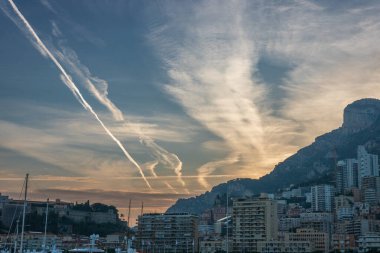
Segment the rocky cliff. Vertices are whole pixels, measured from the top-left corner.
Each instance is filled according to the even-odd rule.
[[[316,138],[312,144],[299,150],[298,152],[277,165],[272,172],[258,179],[236,179],[216,186],[210,191],[199,196],[187,199],[180,199],[166,212],[189,212],[198,214],[204,210],[212,206],[217,195],[225,194],[227,186],[231,195],[245,195],[256,194],[262,192],[274,192],[281,188],[311,180],[316,179],[325,175],[335,167],[335,160],[349,158],[356,156],[356,150],[358,145],[365,145],[369,152],[380,155],[380,100],[376,99],[362,99],[349,104],[344,110],[344,119],[341,127]]]

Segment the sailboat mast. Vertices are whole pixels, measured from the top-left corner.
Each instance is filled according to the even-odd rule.
[[[22,226],[21,236],[20,245],[20,253],[24,252],[23,251],[23,246],[24,232],[25,222],[25,218],[27,203],[27,198],[28,180],[29,174],[26,174],[25,180],[25,184],[24,201],[23,209]]]
[[[128,225],[129,228],[130,226],[130,220],[131,206],[131,200],[129,200],[128,215],[127,219]]]
[[[48,217],[49,205],[49,197],[47,200],[46,207],[45,222],[44,234],[43,243],[43,252],[46,252],[46,244],[47,228]]]
[[[14,253],[17,253],[17,248],[18,244],[17,246],[18,236],[19,231],[18,233],[19,221],[19,219],[17,219],[16,224],[16,237],[14,243]]]
[[[226,200],[226,215],[227,217],[226,222],[227,220],[226,227],[226,242],[227,240],[226,249],[227,253],[229,253],[229,216],[228,218],[229,212],[229,189],[227,184]]]
[[[127,253],[128,253],[129,249],[131,245],[129,245],[130,229],[131,228],[130,224],[130,220],[131,206],[131,198],[129,201],[128,214],[127,221],[128,225],[127,238]]]

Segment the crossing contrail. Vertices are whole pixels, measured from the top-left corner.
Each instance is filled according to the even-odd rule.
[[[108,82],[93,75],[88,68],[81,63],[76,53],[72,49],[62,46],[60,51],[56,49],[52,51],[60,61],[70,72],[74,74],[90,93],[111,112],[115,120],[121,122],[126,122],[123,114],[119,108],[108,98]],[[182,162],[177,155],[168,151],[159,145],[151,138],[145,135],[141,128],[133,129],[140,138],[140,143],[146,146],[152,153],[155,158],[162,164],[172,169],[177,176],[179,184],[188,192],[185,181],[182,178]]]
[[[51,59],[61,73],[60,75],[61,79],[65,84],[71,91],[76,98],[88,112],[90,112],[100,124],[106,132],[111,138],[117,144],[129,161],[137,167],[141,176],[149,188],[152,189],[152,188],[145,176],[144,173],[139,165],[127,151],[122,144],[113,134],[106,126],[93,109],[90,105],[84,98],[70,76],[55,57],[45,45],[36,33],[32,27],[27,20],[19,10],[12,0],[8,0],[13,10],[17,15],[25,26],[27,32],[31,37],[32,41],[35,45],[42,55]],[[16,24],[18,23],[14,20],[13,20]]]
[[[149,138],[145,136],[142,136],[140,142],[142,143],[146,146],[152,150],[153,154],[161,163],[166,165],[172,168],[177,176],[178,181],[183,187],[187,187],[185,182],[182,178],[182,161],[176,155],[172,154],[155,143],[154,140]]]

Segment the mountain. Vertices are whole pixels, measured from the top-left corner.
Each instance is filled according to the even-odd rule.
[[[274,167],[272,172],[258,179],[237,179],[229,181],[213,187],[211,191],[192,198],[184,199],[180,199],[172,206],[166,212],[188,212],[199,214],[204,210],[212,206],[217,195],[225,195],[227,187],[231,196],[253,195],[262,192],[275,192],[279,189],[286,187],[292,184],[297,184],[317,179],[325,176],[334,169],[336,160],[356,157],[357,145],[364,145],[368,152],[380,155],[380,100],[367,98],[353,102],[344,109],[344,118],[342,126],[330,132],[316,138],[314,142],[310,145],[301,149],[296,153]]]

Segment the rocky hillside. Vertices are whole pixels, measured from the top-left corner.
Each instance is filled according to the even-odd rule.
[[[312,144],[299,150],[298,152],[277,165],[272,172],[258,179],[236,179],[216,186],[210,191],[199,196],[186,199],[180,199],[166,212],[189,212],[198,214],[212,205],[216,196],[225,194],[227,186],[231,195],[247,195],[256,194],[262,192],[274,192],[281,188],[289,186],[291,184],[297,184],[324,176],[327,172],[333,169],[336,160],[354,157],[356,156],[356,150],[358,145],[365,145],[368,152],[380,155],[380,100],[376,99],[362,99],[349,104],[344,110],[344,120],[341,127],[316,138]]]

